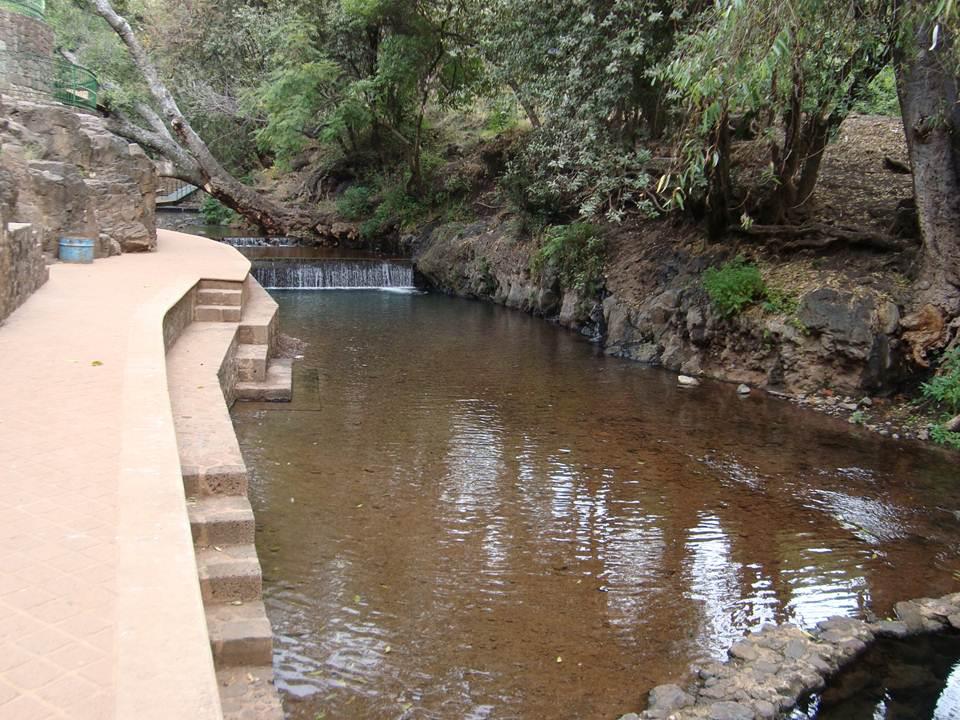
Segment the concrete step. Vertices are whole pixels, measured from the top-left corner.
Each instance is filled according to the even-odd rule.
[[[262,599],[262,575],[254,544],[245,544],[197,549],[196,556],[202,596],[205,605],[209,605],[239,601],[248,602]]]
[[[208,306],[226,306],[241,307],[243,298],[243,291],[239,289],[214,289],[200,288],[197,293],[197,304]]]
[[[268,363],[268,346],[264,344],[239,344],[235,354],[238,382],[256,382],[261,383],[266,380]]]
[[[278,305],[251,275],[245,283],[245,292],[246,298],[238,332],[239,343],[257,345],[267,345],[271,354],[275,348],[275,340],[278,330]]]
[[[187,508],[195,547],[205,548],[215,546],[241,545],[254,543],[255,521],[253,512],[249,502],[245,497],[239,495],[198,498],[188,502]]]
[[[194,321],[199,322],[240,322],[241,318],[242,312],[240,307],[230,307],[218,305],[197,305],[194,309]]]
[[[273,684],[273,671],[270,665],[262,666],[244,666],[217,671],[221,702],[224,720],[283,720],[283,711],[277,691]]]
[[[207,467],[189,466],[181,464],[186,498],[202,498],[214,496],[247,496],[248,478],[246,467],[242,465],[230,465]]]
[[[292,398],[292,359],[271,359],[267,368],[266,379],[262,382],[238,382],[235,388],[237,399],[245,401],[274,402],[289,402]]]
[[[237,605],[233,604],[221,604],[209,606],[205,610],[209,637],[215,664],[218,669],[231,667],[259,665],[269,666],[272,662],[273,639],[271,626],[262,602],[255,601]]]

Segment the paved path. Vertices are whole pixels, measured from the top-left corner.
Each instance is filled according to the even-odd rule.
[[[0,327],[0,720],[177,717],[218,717],[219,700],[209,697],[212,672],[203,621],[165,381],[161,323],[164,312],[200,278],[233,280],[245,277],[250,264],[231,248],[190,236],[160,230],[158,253],[107,258],[88,266],[52,266],[50,281]]]

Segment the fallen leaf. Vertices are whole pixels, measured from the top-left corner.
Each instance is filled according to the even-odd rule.
[[[104,364],[103,362],[98,360],[95,360],[91,362],[91,366],[95,367],[99,367],[103,365]]]

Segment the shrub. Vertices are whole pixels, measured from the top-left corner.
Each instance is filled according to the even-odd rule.
[[[200,212],[204,219],[206,224],[211,225],[229,225],[237,219],[237,215],[234,211],[227,207],[211,196],[206,195],[200,207]]]
[[[933,401],[940,407],[947,411],[948,415],[943,421],[932,429],[931,436],[937,443],[949,446],[955,449],[960,449],[960,433],[949,431],[946,426],[946,420],[960,413],[960,347],[948,352],[943,356],[939,374],[929,382],[922,385],[922,392],[925,397]]]
[[[373,201],[374,191],[369,187],[362,185],[354,185],[347,189],[337,201],[336,206],[338,213],[348,220],[357,221],[368,218],[373,209]]]
[[[541,275],[544,269],[549,266],[556,268],[562,286],[587,295],[595,295],[602,287],[606,250],[605,241],[596,226],[589,223],[579,222],[563,226],[554,226],[547,229],[544,243],[534,255],[531,264],[531,270],[536,275]]]
[[[882,115],[894,117],[899,117],[901,113],[896,84],[895,74],[892,66],[887,66],[867,86],[862,94],[855,102],[853,108],[857,112],[872,115]]]
[[[766,297],[767,290],[759,270],[755,265],[749,263],[742,257],[738,257],[718,268],[708,268],[703,275],[703,284],[715,308],[726,317],[732,317],[740,313],[745,307]]]

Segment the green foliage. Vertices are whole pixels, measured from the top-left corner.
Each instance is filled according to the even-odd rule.
[[[922,392],[925,397],[933,401],[948,413],[943,422],[933,427],[931,431],[931,437],[935,442],[960,450],[960,433],[948,431],[945,423],[953,416],[960,414],[960,347],[946,353],[942,358],[938,375],[922,386]]]
[[[336,204],[338,213],[349,220],[356,221],[368,218],[374,208],[374,190],[364,185],[354,185],[346,190]]]
[[[853,423],[859,425],[863,425],[866,421],[866,413],[862,410],[856,410],[851,414],[850,419]]]
[[[719,267],[708,268],[703,275],[703,284],[715,308],[726,317],[732,317],[738,314],[746,307],[763,299],[767,293],[766,287],[759,270],[755,265],[749,263],[742,257],[738,257]]]
[[[887,66],[868,84],[854,104],[853,109],[859,113],[873,115],[882,115],[894,117],[900,117],[900,107],[894,70],[892,66]]]
[[[953,414],[960,414],[960,349],[954,349],[943,356],[938,375],[922,386],[923,395],[927,398],[932,400]]]
[[[955,450],[960,450],[960,433],[949,431],[944,424],[939,424],[932,427],[930,433],[931,439],[938,444],[948,447]]]
[[[206,195],[200,207],[200,212],[203,217],[206,224],[211,225],[229,225],[237,219],[236,213],[211,196]]]
[[[764,311],[770,314],[792,316],[799,310],[800,302],[796,297],[782,290],[775,288],[767,287],[765,291],[765,300],[763,304]]]
[[[543,244],[534,255],[531,262],[531,270],[534,275],[541,276],[548,267],[555,270],[562,286],[589,296],[595,295],[602,288],[606,254],[606,244],[604,238],[596,226],[585,222],[579,222],[568,225],[548,227]]]

